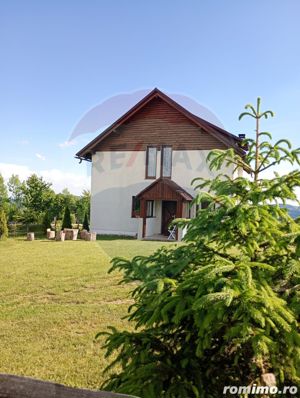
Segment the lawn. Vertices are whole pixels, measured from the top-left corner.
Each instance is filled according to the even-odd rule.
[[[94,341],[95,334],[106,329],[109,324],[121,328],[129,328],[127,321],[123,319],[130,301],[128,294],[130,287],[117,285],[121,275],[115,274],[107,274],[111,257],[122,256],[129,258],[135,255],[148,255],[163,244],[158,242],[144,242],[133,240],[106,240],[93,242],[77,241],[58,242],[42,240],[27,242],[21,239],[10,239],[0,243],[0,372],[29,376],[57,382],[76,387],[99,388],[103,378],[102,372],[106,365],[101,345],[102,341]]]

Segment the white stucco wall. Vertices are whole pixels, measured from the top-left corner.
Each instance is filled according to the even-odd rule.
[[[138,232],[139,219],[131,218],[132,197],[139,193],[144,188],[151,184],[154,180],[145,179],[145,160],[146,156],[144,151],[125,151],[123,152],[98,152],[93,155],[92,162],[91,195],[91,229],[100,234],[122,234],[135,236]],[[172,179],[183,188],[194,196],[194,191],[191,186],[191,182],[195,177],[211,178],[217,174],[210,171],[206,162],[206,158],[209,151],[173,151],[172,158]],[[146,235],[160,233],[161,217],[161,207],[159,201],[155,205],[155,217],[147,220],[147,224]],[[157,162],[157,179],[160,175],[160,151],[158,151]]]
[[[122,234],[134,236],[137,232],[138,220],[131,217],[132,196],[134,196],[149,184],[149,180],[145,180],[145,167],[141,166],[145,164],[145,152],[134,151],[136,152],[98,152],[93,156],[92,161],[91,190],[91,229],[96,232],[102,234]]]
[[[216,173],[211,172],[206,161],[207,156],[210,151],[201,151],[198,150],[194,151],[173,151],[172,160],[172,179],[179,185],[187,191],[193,195],[195,191],[191,185],[192,180],[197,177],[208,178],[212,178]]]
[[[145,237],[161,233],[161,226],[162,208],[161,201],[154,201],[154,217],[150,218],[147,218],[146,225],[146,230]]]

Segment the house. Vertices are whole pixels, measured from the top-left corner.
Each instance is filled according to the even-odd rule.
[[[213,178],[214,174],[209,169],[206,158],[210,150],[233,148],[238,152],[243,152],[240,148],[240,138],[210,123],[191,113],[158,89],[154,89],[120,118],[76,154],[78,159],[92,162],[91,183],[91,230],[99,234],[111,234],[136,236],[141,239],[159,235],[167,235],[170,222],[175,218],[195,217],[196,205],[190,205],[195,194],[190,182],[197,177]],[[178,240],[182,239],[183,231],[177,231]],[[228,168],[227,173],[233,173]]]

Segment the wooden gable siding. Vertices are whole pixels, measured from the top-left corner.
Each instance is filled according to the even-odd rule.
[[[177,193],[170,189],[171,188],[164,184],[156,184],[153,188],[143,194],[142,194],[140,198],[146,200],[166,200],[175,201],[182,200],[181,196]]]
[[[227,149],[224,144],[210,134],[200,128],[181,113],[159,98],[155,98],[138,112],[124,124],[120,126],[94,148],[93,151],[136,151],[145,150],[148,145],[171,145],[174,150],[198,150]]]
[[[190,201],[193,199],[191,195],[178,186],[174,181],[164,178],[160,178],[151,184],[137,195],[137,198],[144,200],[167,200],[182,201],[180,200]]]

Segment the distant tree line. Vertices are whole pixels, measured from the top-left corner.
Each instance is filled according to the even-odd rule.
[[[62,222],[67,213],[69,218],[68,225],[77,224],[86,224],[89,219],[90,209],[90,192],[84,189],[80,196],[71,194],[66,187],[61,193],[55,193],[51,183],[46,182],[43,178],[33,174],[23,181],[21,181],[18,175],[12,175],[6,183],[0,173],[0,218],[5,225],[4,218],[8,224],[13,224],[20,223],[26,225],[28,229],[31,224],[43,224],[45,229],[51,226],[56,229],[62,228]],[[7,234],[5,228],[0,226],[0,238],[2,229],[4,230],[3,236]]]

